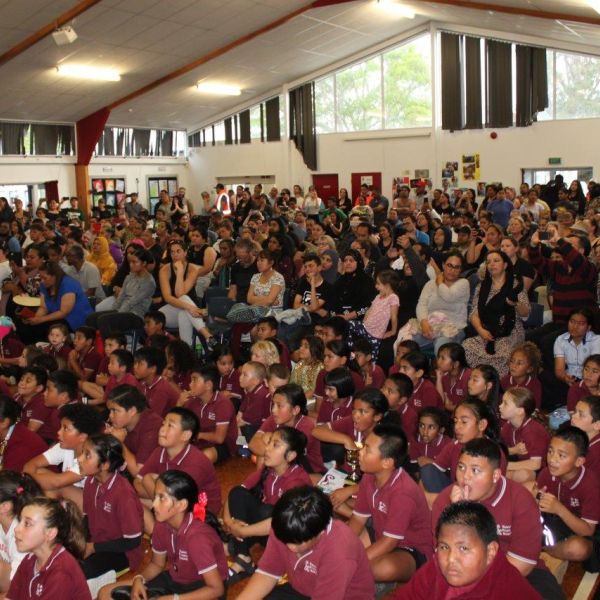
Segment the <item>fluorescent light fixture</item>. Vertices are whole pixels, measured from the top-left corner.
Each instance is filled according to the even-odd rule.
[[[239,87],[232,85],[218,83],[204,82],[198,82],[196,86],[198,91],[203,93],[216,95],[237,96],[241,95],[241,90]]]
[[[70,64],[63,64],[56,67],[57,71],[59,75],[67,76],[99,81],[120,81],[121,78],[119,73],[113,69],[98,68],[89,66]]]
[[[587,0],[587,2],[591,8],[593,8],[596,12],[600,13],[600,0]]]
[[[378,8],[386,12],[392,16],[411,19],[415,18],[415,11],[411,8],[403,4],[396,2],[393,0],[377,0],[376,3]]]

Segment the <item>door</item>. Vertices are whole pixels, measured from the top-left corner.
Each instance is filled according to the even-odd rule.
[[[313,184],[318,192],[318,196],[323,200],[325,204],[329,197],[334,196],[337,200],[339,191],[339,185],[338,174],[320,174],[318,175],[313,175]]]
[[[371,189],[376,186],[380,191],[382,179],[381,172],[365,172],[361,173],[351,173],[352,199],[354,203],[360,194],[361,185],[364,183],[368,185],[370,190]]]

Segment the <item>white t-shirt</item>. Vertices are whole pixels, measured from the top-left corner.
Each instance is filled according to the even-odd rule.
[[[0,525],[0,559],[11,565],[10,579],[13,578],[20,563],[27,553],[22,553],[17,550],[14,532],[15,528],[18,523],[18,519],[15,517],[12,522],[8,531],[6,533]]]
[[[62,472],[66,472],[69,471],[80,475],[79,465],[76,459],[75,452],[69,449],[63,449],[58,442],[43,453],[43,455],[50,465],[57,465],[62,464]],[[73,484],[77,487],[84,488],[84,480],[83,479]]]

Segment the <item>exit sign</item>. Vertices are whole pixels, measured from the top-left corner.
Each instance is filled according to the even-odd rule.
[[[559,157],[550,157],[548,160],[548,164],[551,165],[559,165],[562,163],[562,159]]]

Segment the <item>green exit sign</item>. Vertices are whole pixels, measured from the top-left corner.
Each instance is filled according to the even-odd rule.
[[[551,165],[559,165],[563,162],[562,161],[560,157],[550,157],[548,160],[548,164]]]

